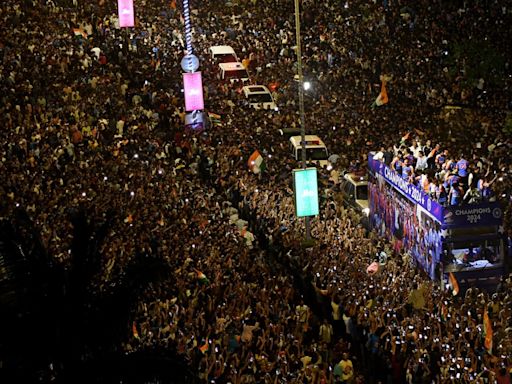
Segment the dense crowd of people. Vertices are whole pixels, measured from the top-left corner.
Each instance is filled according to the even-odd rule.
[[[362,382],[449,383],[509,383],[512,366],[512,280],[506,276],[492,294],[473,287],[457,298],[428,279],[412,265],[408,257],[361,226],[356,212],[344,208],[335,187],[343,170],[364,168],[369,151],[381,147],[391,166],[422,186],[440,200],[444,182],[446,204],[458,205],[470,188],[477,188],[484,199],[499,199],[510,206],[511,138],[506,129],[510,103],[510,47],[507,30],[512,10],[496,1],[483,2],[393,1],[302,2],[304,74],[313,85],[305,99],[307,129],[320,135],[338,159],[333,170],[319,169],[321,214],[312,220],[313,248],[303,249],[304,222],[295,217],[291,173],[297,167],[278,128],[299,126],[297,94],[293,1],[265,0],[191,3],[195,50],[201,61],[206,107],[221,118],[202,132],[185,131],[180,61],[185,53],[181,5],[174,1],[135,1],[136,28],[119,29],[114,3],[71,1],[7,1],[1,5],[1,109],[4,125],[0,135],[0,216],[9,217],[18,208],[26,211],[36,225],[49,256],[64,266],[72,264],[70,210],[81,209],[91,223],[109,220],[108,233],[99,251],[101,267],[89,289],[100,296],[113,288],[137,254],[163,260],[175,273],[144,288],[119,350],[128,353],[157,346],[175,350],[207,383],[353,383]],[[249,68],[252,83],[270,85],[280,110],[276,112],[245,109],[236,85],[219,81],[216,63],[209,59],[208,47],[223,44],[231,45]],[[469,52],[458,48],[471,38],[501,54],[503,63],[471,79]],[[378,95],[382,73],[388,75],[389,104],[372,109],[371,104]],[[266,170],[256,175],[248,169],[247,160],[255,149],[265,157]],[[378,249],[385,249],[390,257],[375,275],[366,272]],[[483,313],[488,312],[494,333],[492,352],[483,343]],[[392,149],[400,137],[402,147]],[[492,183],[492,194],[483,194]]]
[[[426,194],[444,206],[457,206],[463,204],[473,204],[498,201],[491,186],[499,178],[496,173],[490,178],[491,167],[489,163],[484,170],[485,160],[480,159],[474,148],[471,149],[470,162],[461,154],[457,157],[450,155],[449,149],[442,149],[439,143],[432,147],[429,139],[423,146],[419,138],[412,140],[409,148],[404,144],[409,135],[408,134],[401,139],[401,145],[387,148],[383,147],[373,155],[373,159],[382,161],[408,183],[413,184]],[[501,182],[504,177],[500,177]]]

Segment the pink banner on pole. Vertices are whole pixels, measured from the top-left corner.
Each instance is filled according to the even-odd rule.
[[[119,26],[121,27],[134,27],[134,17],[133,0],[118,0],[118,4]]]
[[[204,107],[203,93],[201,72],[196,72],[192,73],[183,73],[184,86],[185,102],[185,107],[186,111],[202,110]]]

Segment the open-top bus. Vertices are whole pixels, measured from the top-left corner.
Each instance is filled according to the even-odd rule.
[[[370,227],[380,235],[392,241],[396,250],[408,252],[416,264],[420,267],[433,279],[446,279],[446,274],[452,272],[458,280],[461,290],[473,285],[490,290],[494,290],[505,270],[504,260],[505,248],[503,230],[503,211],[498,202],[485,202],[477,204],[466,204],[444,207],[421,189],[410,183],[381,161],[373,159],[373,153],[368,158],[369,179],[368,184]]]

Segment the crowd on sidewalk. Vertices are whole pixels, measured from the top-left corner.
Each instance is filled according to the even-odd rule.
[[[360,226],[356,212],[344,208],[334,187],[344,169],[363,168],[370,150],[389,148],[402,138],[402,156],[413,154],[416,170],[428,144],[437,174],[461,177],[467,189],[492,187],[492,196],[510,207],[511,167],[508,155],[512,142],[506,119],[510,110],[510,47],[507,30],[512,10],[496,1],[454,2],[449,4],[437,1],[304,1],[302,14],[305,75],[313,87],[306,95],[306,125],[323,138],[331,152],[339,156],[333,170],[318,169],[322,213],[311,221],[315,246],[305,251],[300,245],[305,223],[295,217],[291,173],[297,166],[278,128],[299,126],[295,66],[293,2],[278,0],[191,3],[195,50],[201,61],[207,109],[221,118],[202,133],[183,130],[182,75],[178,65],[184,53],[181,5],[174,1],[135,1],[136,28],[118,29],[115,3],[71,1],[6,1],[0,9],[1,111],[4,125],[0,133],[0,215],[7,218],[17,209],[25,210],[34,222],[49,256],[65,267],[72,263],[70,210],[80,208],[93,223],[110,218],[108,232],[99,251],[101,267],[90,288],[99,295],[111,290],[137,254],[162,259],[175,272],[167,279],[144,288],[120,351],[130,352],[160,345],[177,351],[208,383],[345,383],[366,382],[445,383],[509,383],[512,364],[511,280],[505,276],[493,295],[472,287],[463,297],[453,297],[415,269],[407,257]],[[279,108],[279,112],[245,110],[236,86],[219,81],[216,64],[208,58],[208,46],[230,44],[248,66],[252,82],[270,85]],[[469,53],[456,51],[471,37],[500,59],[490,72],[470,79]],[[387,248],[390,258],[377,275],[366,272],[378,249]],[[483,347],[483,312],[490,316],[494,333],[492,354]],[[388,77],[389,103],[372,109],[383,73]],[[248,169],[247,160],[255,149],[263,155],[267,169],[256,175]],[[476,177],[461,173],[461,165],[446,169],[463,158]],[[395,170],[402,159],[390,159]],[[454,104],[462,109],[445,109]]]

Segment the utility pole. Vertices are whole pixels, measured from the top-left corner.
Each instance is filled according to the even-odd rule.
[[[302,64],[301,38],[300,27],[300,11],[299,0],[295,0],[295,13],[296,45],[296,49],[298,70],[299,84],[298,88],[299,92],[299,105],[300,127],[301,136],[302,158],[302,168],[307,169],[307,163],[306,142],[305,137],[306,133],[305,128],[304,94],[304,86]],[[305,240],[308,244],[311,239],[310,218],[309,216],[305,216],[306,236]]]

